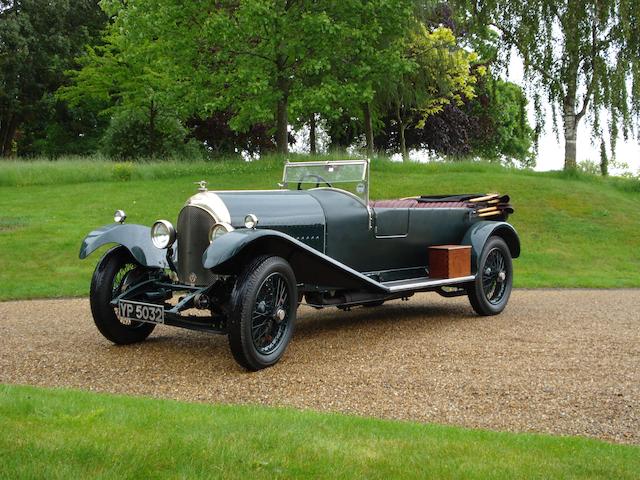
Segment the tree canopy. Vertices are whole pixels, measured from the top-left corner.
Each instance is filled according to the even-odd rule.
[[[429,3],[406,0],[345,0],[340,2],[309,0],[199,0],[187,3],[176,0],[101,0],[98,20],[72,43],[55,69],[56,79],[31,97],[30,105],[48,106],[49,113],[24,122],[13,133],[28,141],[19,153],[64,153],[73,135],[85,145],[100,145],[103,152],[116,157],[161,156],[185,152],[188,145],[200,145],[212,153],[286,151],[295,138],[291,129],[308,129],[313,152],[317,125],[325,127],[334,148],[361,147],[371,154],[375,148],[399,151],[406,160],[409,148],[426,148],[445,155],[482,155],[502,160],[507,157],[522,159],[529,155],[531,132],[521,111],[521,89],[492,80],[484,42],[462,46],[450,16],[452,12]],[[81,11],[80,4],[60,1],[58,14]],[[491,133],[481,142],[478,132]],[[13,78],[15,73],[8,69],[2,72]],[[83,3],[97,9],[95,1]],[[46,149],[38,147],[45,137]]]
[[[603,146],[607,133],[612,153],[620,131],[627,138],[635,132],[640,114],[640,2],[636,0],[597,0],[590,2],[575,0],[534,0],[523,2],[507,0],[452,0],[458,9],[458,14],[478,39],[491,43],[505,62],[509,58],[512,48],[516,49],[524,60],[525,78],[541,119],[541,99],[547,100],[551,104],[555,126],[561,119],[565,145],[565,169],[576,169],[577,127],[584,117],[588,119]]]
[[[450,29],[440,27],[429,33],[424,25],[420,24],[410,36],[405,48],[406,68],[401,72],[386,79],[383,88],[378,89],[377,96],[381,109],[387,110],[398,126],[400,152],[404,161],[408,160],[408,153],[405,136],[405,130],[412,120],[418,128],[424,128],[425,123],[430,116],[440,112],[448,104],[461,105],[465,99],[472,99],[475,95],[473,88],[477,80],[476,75],[484,75],[484,67],[479,68],[472,72],[472,63],[476,60],[477,56],[458,47]]]
[[[50,119],[55,111],[51,95],[65,81],[64,72],[76,65],[74,58],[81,54],[86,44],[97,42],[106,19],[96,0],[54,0],[43,2],[36,0],[0,0],[0,156],[10,155],[15,147],[17,134],[25,124],[35,124],[44,117]]]

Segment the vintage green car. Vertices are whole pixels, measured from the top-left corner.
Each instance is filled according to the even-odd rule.
[[[292,337],[298,305],[302,302],[317,308],[331,307],[378,306],[390,299],[408,298],[416,292],[434,291],[446,296],[468,295],[473,309],[482,316],[500,313],[505,307],[511,292],[513,276],[512,259],[520,255],[520,241],[514,228],[504,221],[513,211],[506,196],[475,194],[369,201],[369,160],[286,163],[279,190],[209,191],[206,182],[199,182],[198,193],[189,198],[178,215],[176,228],[168,220],[158,220],[152,227],[125,223],[126,213],[118,209],[113,223],[91,232],[82,243],[79,258],[84,258],[103,244],[116,244],[99,261],[92,278],[90,300],[94,322],[105,337],[118,345],[143,341],[158,323],[228,335],[231,350],[238,363],[249,370],[259,370],[278,362]],[[459,263],[447,274],[447,262]]]

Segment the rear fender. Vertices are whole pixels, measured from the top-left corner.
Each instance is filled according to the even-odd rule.
[[[324,289],[365,289],[375,292],[387,292],[384,288],[378,283],[346,265],[341,263],[282,232],[266,229],[238,229],[217,238],[207,249],[203,255],[203,264],[205,268],[210,269],[215,273],[226,274],[235,274],[254,257],[258,255],[276,255],[286,259],[290,264],[296,277],[297,282],[320,287]]]
[[[106,244],[117,244],[122,245],[128,249],[133,256],[141,265],[154,268],[170,268],[166,259],[166,250],[156,248],[151,241],[150,232],[150,228],[142,225],[116,223],[101,227],[89,233],[84,239],[80,249],[79,256],[80,260],[85,258],[98,248]]]
[[[504,239],[510,251],[512,258],[517,258],[520,254],[520,241],[517,233],[513,226],[505,222],[485,221],[481,221],[472,225],[467,231],[461,243],[472,247],[472,273],[477,272],[477,264],[484,246],[489,237],[494,236],[498,236]]]

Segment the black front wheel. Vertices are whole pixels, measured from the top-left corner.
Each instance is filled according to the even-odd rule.
[[[228,324],[229,342],[233,356],[240,365],[249,370],[256,371],[270,366],[279,361],[291,339],[293,333],[298,299],[295,276],[288,262],[282,258],[274,256],[261,256],[246,266],[237,279],[231,297],[231,313]]]
[[[155,328],[155,324],[132,321],[118,316],[115,308],[111,305],[111,301],[124,292],[131,286],[148,278],[150,270],[137,263],[130,253],[125,247],[119,246],[106,252],[97,265],[93,275],[90,293],[90,305],[95,324],[104,337],[116,344],[130,344],[145,340]]]
[[[485,316],[500,314],[506,306],[512,290],[513,274],[512,260],[510,251],[504,240],[497,236],[492,236],[487,240],[480,257],[475,281],[468,286],[467,290],[470,303],[477,314]]]

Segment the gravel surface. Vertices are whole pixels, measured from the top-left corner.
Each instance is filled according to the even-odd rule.
[[[160,326],[145,343],[128,346],[113,346],[94,329],[87,299],[23,301],[0,303],[0,383],[58,386],[204,402],[247,403],[290,406],[396,419],[404,419],[503,430],[591,436],[617,442],[640,444],[640,290],[516,290],[505,313],[488,319],[474,316],[466,298],[444,299],[434,294],[418,294],[408,302],[394,301],[377,308],[341,312],[335,309],[317,310],[301,307],[295,336],[283,360],[275,367],[256,373],[245,373],[233,361],[225,337]]]

